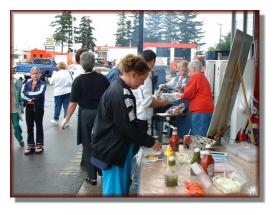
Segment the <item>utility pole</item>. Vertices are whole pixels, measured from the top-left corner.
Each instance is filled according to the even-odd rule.
[[[217,23],[218,26],[219,24],[220,30],[219,43],[221,42],[222,30],[222,23]]]
[[[72,14],[71,13],[72,17],[72,21],[71,19],[72,23],[72,47],[73,53],[75,51],[74,46],[75,46],[75,42],[74,39],[75,41],[74,32],[74,18]],[[69,46],[68,49],[69,51]]]
[[[143,43],[144,43],[143,39],[143,35],[144,21],[144,11],[140,11],[139,14],[139,31],[138,35],[139,33],[138,44],[138,54],[142,54],[143,50]]]

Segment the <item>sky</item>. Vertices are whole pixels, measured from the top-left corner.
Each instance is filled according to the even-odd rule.
[[[52,21],[55,20],[55,16],[59,12],[51,13],[14,13],[13,31],[14,41],[14,47],[21,49],[31,49],[35,48],[42,49],[45,47],[43,45],[45,38],[52,36],[54,32],[54,28],[49,26]],[[114,12],[105,12],[79,13],[73,12],[73,14],[77,19],[74,25],[77,26],[80,20],[80,16],[90,16],[92,21],[92,25],[95,29],[94,33],[94,37],[97,39],[96,43],[99,47],[107,44],[109,46],[113,46],[115,42],[115,34],[117,27],[117,17]],[[231,12],[217,13],[212,12],[206,13],[203,12],[198,14],[197,20],[204,22],[203,31],[205,32],[203,41],[207,44],[200,48],[205,51],[208,47],[213,46],[219,41],[220,29],[220,23],[222,27],[222,37],[226,35],[231,29]]]

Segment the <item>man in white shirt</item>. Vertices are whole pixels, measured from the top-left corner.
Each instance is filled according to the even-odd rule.
[[[143,85],[141,85],[138,89],[134,90],[133,91],[133,95],[134,94],[136,98],[136,102],[137,118],[143,121],[146,132],[148,128],[148,124],[147,121],[151,119],[153,115],[153,108],[163,107],[169,105],[170,103],[166,100],[158,100],[153,96],[152,91],[153,86],[152,85],[152,81],[151,79],[152,75],[152,71],[151,71],[148,76]],[[156,54],[151,50],[144,50],[142,54],[146,62],[151,69],[153,69],[156,59]]]
[[[80,55],[84,52],[88,51],[88,50],[84,48],[79,48],[81,49],[78,49],[75,55],[75,59],[76,63],[69,66],[68,70],[69,70],[73,77],[73,80],[75,80],[75,78],[84,73],[84,69],[83,68],[80,64]]]

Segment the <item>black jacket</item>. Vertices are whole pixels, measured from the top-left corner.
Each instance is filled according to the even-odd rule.
[[[101,99],[98,110],[97,116],[94,123],[92,139],[92,156],[111,165],[123,166],[128,150],[130,144],[134,144],[138,147],[141,146],[152,147],[154,144],[154,138],[149,135],[144,131],[136,117],[136,103],[135,98],[130,88],[120,78],[113,82]]]

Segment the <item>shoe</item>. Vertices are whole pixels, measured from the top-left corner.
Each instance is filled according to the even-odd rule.
[[[64,127],[69,127],[69,124],[65,124]]]
[[[22,139],[19,143],[20,146],[23,147],[24,147],[24,141]]]
[[[37,144],[35,148],[35,153],[38,154],[42,153],[44,150],[43,145],[41,144]]]
[[[24,155],[28,155],[34,153],[35,152],[35,148],[34,145],[28,145],[24,152]]]
[[[57,126],[59,123],[59,121],[52,119],[51,122],[53,125]]]
[[[95,186],[96,184],[97,186],[97,180],[93,179],[89,178],[91,177],[86,176],[85,179],[86,182],[90,184]]]

